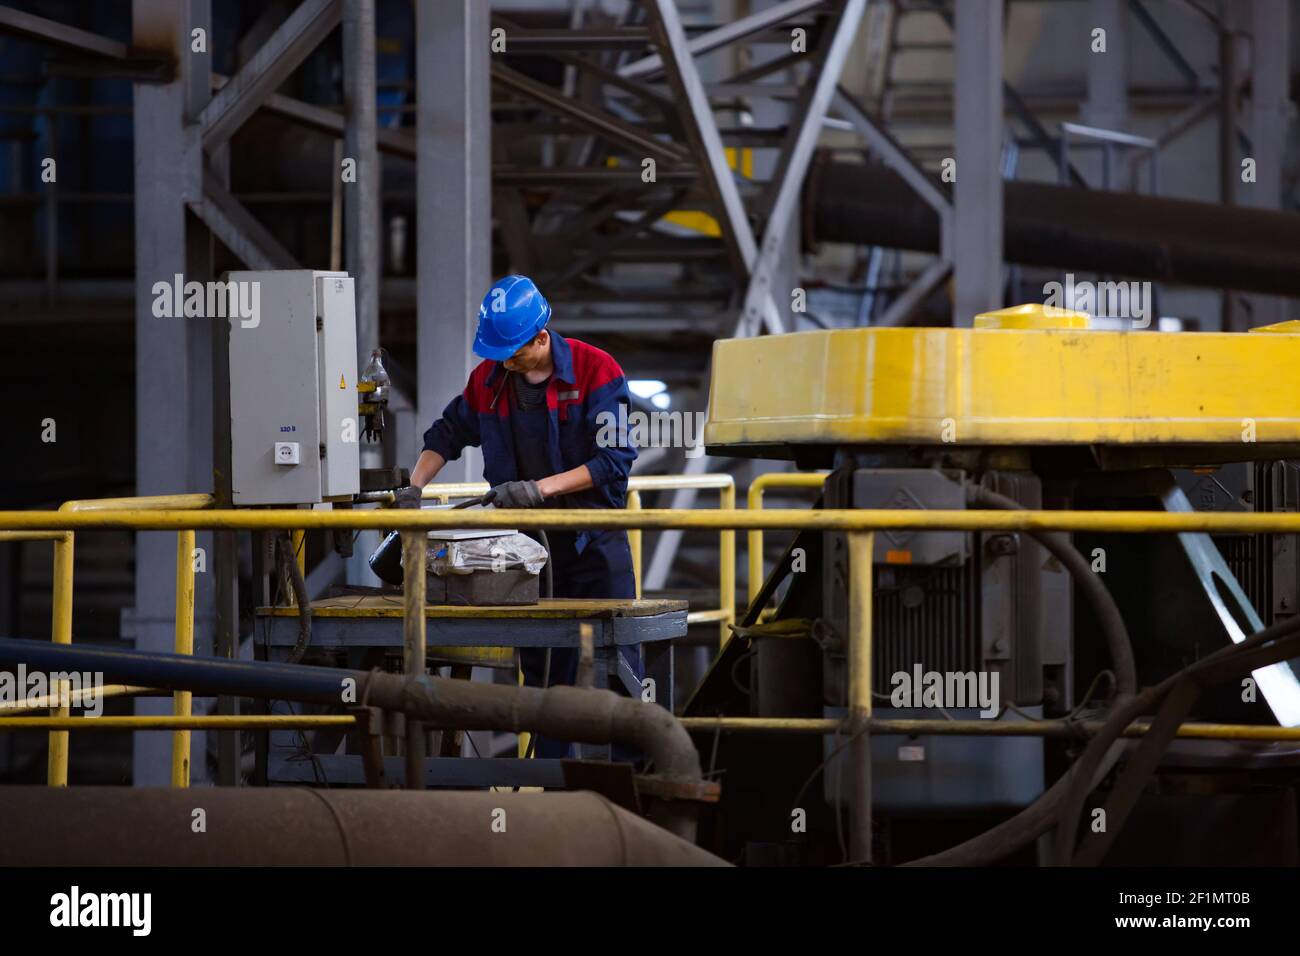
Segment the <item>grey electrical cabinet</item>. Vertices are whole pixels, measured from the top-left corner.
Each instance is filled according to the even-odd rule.
[[[238,291],[239,301],[253,306],[229,317],[230,394],[233,503],[238,506],[311,504],[349,498],[359,491],[359,443],[354,281],[346,273],[305,270],[231,272],[226,278]]]

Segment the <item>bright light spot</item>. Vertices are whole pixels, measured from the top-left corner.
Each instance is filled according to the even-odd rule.
[[[658,380],[629,380],[628,385],[630,392],[640,398],[648,399],[666,390],[666,384]]]
[[[651,403],[657,408],[662,409],[666,409],[670,407],[671,401],[669,394],[665,391],[651,396]]]

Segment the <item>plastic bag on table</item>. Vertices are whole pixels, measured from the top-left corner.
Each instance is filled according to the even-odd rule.
[[[533,575],[539,575],[548,560],[548,553],[539,543],[522,533],[515,532],[507,535],[459,540],[444,540],[430,539],[427,551],[427,570],[435,575],[468,574],[478,571],[502,571],[522,569]]]

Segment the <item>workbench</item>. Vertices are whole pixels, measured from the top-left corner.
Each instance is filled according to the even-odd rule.
[[[638,658],[643,674],[654,681],[655,699],[671,710],[673,698],[673,639],[687,635],[687,602],[673,600],[544,598],[534,605],[500,606],[427,605],[427,658],[430,668],[449,663],[465,674],[473,665],[515,670],[518,648],[580,648],[583,626],[591,627],[593,642],[593,687],[615,689],[639,698],[643,690],[624,654]],[[403,599],[401,593],[331,597],[311,602],[311,654],[331,651],[342,666],[367,670],[382,656],[400,656],[403,646]],[[268,783],[364,784],[364,772],[359,756],[332,751],[342,740],[318,732],[307,754],[303,735],[295,731],[271,732],[263,766]],[[486,760],[431,756],[426,761],[427,785],[434,787],[527,786],[562,786],[563,776],[559,760],[501,758]],[[298,609],[291,607],[258,607],[254,635],[259,657],[284,662],[298,640]],[[609,759],[609,747],[578,744],[578,756],[583,759]],[[404,771],[401,756],[386,756],[384,770],[389,780],[400,780]],[[282,701],[274,712],[289,713]]]

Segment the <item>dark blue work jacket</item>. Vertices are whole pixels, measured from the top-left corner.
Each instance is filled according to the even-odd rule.
[[[590,489],[548,499],[547,506],[566,508],[625,508],[628,474],[637,454],[628,437],[627,422],[630,400],[624,371],[608,353],[581,341],[550,334],[554,372],[547,387],[547,447],[554,475],[586,464],[595,485]],[[485,479],[491,486],[520,479],[510,418],[514,404],[503,364],[487,359],[474,368],[464,392],[452,400],[424,436],[424,447],[451,461],[458,459],[466,446],[482,447]],[[575,544],[580,555],[593,534],[579,531]],[[626,547],[626,535],[618,535],[623,551]]]

